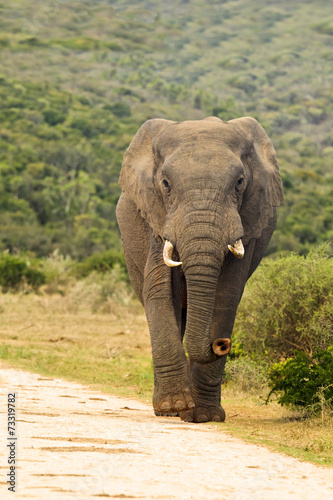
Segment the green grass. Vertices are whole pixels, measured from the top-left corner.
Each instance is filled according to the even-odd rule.
[[[0,358],[6,364],[47,376],[58,377],[91,385],[97,389],[123,396],[139,397],[147,401],[151,398],[153,381],[152,363],[148,356],[129,355],[112,358],[103,357],[92,349],[83,348],[78,346],[72,347],[67,340],[60,341],[62,345],[45,349],[32,344],[18,347],[4,344],[0,345]]]

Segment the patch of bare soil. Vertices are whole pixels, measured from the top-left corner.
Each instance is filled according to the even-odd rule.
[[[0,498],[5,499],[94,499],[98,498],[135,499],[207,499],[211,500],[280,499],[333,498],[333,471],[296,460],[241,441],[220,430],[214,425],[185,423],[176,418],[156,418],[151,407],[135,401],[101,394],[82,385],[58,379],[50,379],[14,369],[0,369],[2,392],[0,411],[1,458],[0,471]],[[7,438],[7,392],[16,392],[17,446],[16,494],[8,491],[7,476],[9,472]]]

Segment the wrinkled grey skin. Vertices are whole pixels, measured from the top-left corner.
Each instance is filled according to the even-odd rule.
[[[161,119],[149,120],[141,126],[125,154],[119,181],[123,190],[117,208],[117,216],[131,283],[146,312],[151,337],[155,384],[153,402],[155,415],[179,415],[184,420],[197,422],[225,420],[225,413],[220,403],[221,382],[226,356],[218,356],[211,350],[214,339],[231,337],[236,312],[246,281],[257,267],[268,244],[276,224],[276,208],[283,199],[282,185],[274,149],[264,130],[256,120],[248,117],[224,122],[217,118],[211,117],[204,120],[178,123]],[[162,256],[165,239],[174,245],[173,259],[183,261],[180,267],[167,267]],[[238,259],[228,251],[228,245],[233,245],[241,237],[246,251],[243,259]],[[185,340],[189,361],[186,357],[182,342],[186,330]]]

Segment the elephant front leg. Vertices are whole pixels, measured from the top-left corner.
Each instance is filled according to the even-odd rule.
[[[174,416],[187,409],[195,407],[191,391],[190,374],[189,367],[182,344],[181,335],[181,321],[179,317],[182,308],[175,303],[172,287],[172,270],[164,264],[162,252],[162,243],[152,238],[150,251],[145,269],[144,285],[143,290],[144,304],[150,332],[154,370],[154,384],[153,407],[156,415]]]
[[[205,422],[212,421],[223,422],[225,419],[225,412],[221,404],[221,386],[223,373],[226,361],[226,355],[223,355],[215,361],[209,364],[200,364],[190,360],[192,391],[195,403],[195,408],[185,411],[180,415],[183,420],[194,422]],[[239,295],[235,296],[230,294],[226,295],[225,291],[228,287],[219,283],[217,289],[215,306],[211,328],[211,342],[220,338],[231,338],[234,320],[239,299]]]
[[[248,277],[256,241],[252,240],[246,248],[245,256],[241,261],[230,254],[226,257],[226,261],[219,280],[217,288],[211,331],[211,341],[220,338],[231,338],[233,327],[238,305],[241,298],[246,281]],[[222,378],[227,356],[223,355],[221,358],[207,365],[202,365],[190,361],[191,369],[191,373],[192,391],[195,403],[195,408],[182,413],[181,418],[187,421],[201,422],[214,421],[225,421],[225,412],[221,405],[221,388]]]
[[[191,411],[184,412],[181,416],[184,421],[203,422],[213,421],[222,422],[225,420],[225,412],[221,404],[221,388],[223,372],[226,362],[227,355],[224,355],[215,361],[209,364],[199,364],[190,360],[192,389],[195,404],[195,408]],[[232,293],[231,288],[228,295],[226,293],[227,285],[219,283],[217,290],[216,299],[211,330],[211,343],[216,339],[223,338],[230,339],[232,332],[235,316],[241,293]]]
[[[195,362],[191,364],[192,391],[195,403],[195,408],[181,412],[180,417],[184,420],[190,422],[197,422],[199,423],[211,421],[223,422],[225,419],[225,412],[221,405],[221,386],[222,376],[225,364],[226,357],[224,356],[214,362],[206,365],[201,365]]]

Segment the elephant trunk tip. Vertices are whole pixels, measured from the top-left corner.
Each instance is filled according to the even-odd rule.
[[[215,354],[220,357],[226,355],[230,352],[231,348],[231,340],[228,338],[219,338],[214,341],[212,345],[212,349]]]
[[[210,353],[206,353],[206,355],[199,354],[198,351],[194,351],[187,348],[187,351],[189,355],[191,360],[196,362],[200,364],[208,364],[215,361],[221,357],[226,355],[230,352],[231,348],[231,340],[228,338],[217,338],[210,346]]]

